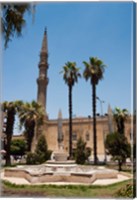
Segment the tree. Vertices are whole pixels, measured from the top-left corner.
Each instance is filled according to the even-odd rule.
[[[114,116],[113,114],[114,118],[115,122],[116,122],[117,128],[117,132],[121,134],[124,134],[125,126],[125,121],[127,120],[128,114],[128,110],[127,109],[123,109],[121,110],[120,108],[116,107],[114,111]]]
[[[32,5],[29,3],[18,4],[12,3],[2,3],[2,21],[1,19],[2,25],[2,31],[4,38],[5,41],[4,46],[7,47],[8,43],[15,35],[20,36],[21,36],[22,32],[22,28],[24,27],[26,23],[25,18],[24,16],[26,12],[30,12],[30,11],[34,12],[35,6],[33,3]]]
[[[86,147],[86,142],[83,141],[81,137],[80,137],[77,142],[76,153],[75,152],[76,162],[78,164],[84,164],[86,160],[87,160],[90,155],[91,151],[91,149],[87,148]]]
[[[107,135],[106,139],[105,144],[107,150],[107,154],[113,155],[112,156],[113,160],[117,160],[118,161],[119,171],[123,170],[122,169],[122,164],[127,161],[125,160],[128,158],[130,158],[131,154],[131,147],[127,140],[127,138],[122,134],[120,134],[116,132],[117,133],[112,133]]]
[[[105,66],[103,62],[97,58],[95,57],[90,57],[89,60],[90,62],[88,63],[84,61],[83,64],[84,62],[85,68],[83,74],[83,75],[87,82],[88,78],[89,79],[92,86],[92,100],[93,116],[93,138],[94,144],[93,142],[94,148],[94,164],[97,164],[97,144],[96,127],[96,86],[99,82],[99,81],[103,79],[103,75],[105,68]]]
[[[50,158],[52,151],[48,150],[47,142],[44,136],[45,135],[40,135],[42,136],[39,136],[38,142],[36,148],[36,149],[34,153],[28,153],[27,156],[27,164],[39,164],[43,163],[49,159],[50,159]]]
[[[78,77],[80,77],[81,76],[79,72],[79,68],[76,67],[76,63],[74,62],[67,62],[63,67],[63,71],[60,72],[63,73],[63,78],[65,82],[68,86],[69,92],[69,157],[71,160],[72,156],[72,89],[75,83],[78,82]]]
[[[5,101],[4,103],[3,101],[2,108],[3,112],[5,112],[6,118],[6,123],[5,121],[6,125],[5,129],[6,141],[5,149],[6,151],[6,166],[11,165],[10,155],[11,151],[10,147],[11,145],[11,141],[13,133],[15,118],[16,113],[19,112],[20,109],[22,104],[22,101],[18,101],[12,102],[14,101],[9,102]]]
[[[21,156],[25,155],[26,149],[26,142],[22,139],[14,139],[16,140],[12,140],[11,143],[11,155],[17,156]]]
[[[38,141],[35,152],[37,155],[39,159],[39,163],[42,163],[48,160],[49,158],[50,160],[51,153],[50,149],[49,151],[48,148],[47,141],[46,140],[44,136],[45,135],[41,135],[38,140]]]
[[[27,151],[31,151],[31,146],[34,135],[36,128],[37,127],[43,124],[44,120],[44,112],[43,107],[36,102],[34,101],[30,102],[32,103],[24,103],[24,105],[23,105],[21,110],[19,114],[20,126],[22,127],[23,125],[25,129],[24,133],[27,143]]]

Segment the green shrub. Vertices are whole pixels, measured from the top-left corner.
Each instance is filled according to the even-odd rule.
[[[39,164],[43,163],[48,160],[49,160],[52,152],[51,150],[48,150],[48,148],[46,140],[44,136],[45,135],[41,135],[38,140],[38,144],[37,142],[35,153],[28,153],[27,156],[26,163],[29,164]]]
[[[29,152],[27,155],[26,160],[26,164],[37,164],[37,158],[38,160],[37,156],[37,155],[38,154],[34,153]]]
[[[47,160],[49,160],[51,158],[52,150],[48,150],[47,153]]]
[[[121,188],[116,192],[116,196],[119,197],[125,197],[128,198],[126,197],[133,198],[133,184],[127,184],[126,186]]]
[[[44,136],[45,135],[41,135],[39,138],[36,148],[35,154],[36,152],[38,159],[38,163],[40,164],[48,160],[48,158],[49,160],[52,152],[53,151],[48,150],[47,142]]]
[[[86,148],[86,142],[83,141],[81,137],[80,137],[77,143],[77,146],[75,154],[76,162],[78,164],[84,164],[86,160],[87,160],[91,153],[91,149],[90,148]]]
[[[18,156],[18,155],[21,156],[25,155],[26,149],[26,142],[24,140],[20,139],[14,139],[16,140],[12,140],[11,143],[11,155]]]
[[[127,139],[124,134],[120,134],[116,132],[117,133],[112,133],[107,135],[105,143],[105,146],[107,150],[107,154],[110,154],[111,155],[113,160],[118,161],[119,169],[120,172],[122,169],[123,162],[124,163],[125,163],[127,158],[130,158],[131,154],[131,147],[127,140]]]

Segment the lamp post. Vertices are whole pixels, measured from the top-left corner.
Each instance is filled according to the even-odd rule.
[[[105,144],[105,138],[104,125],[103,126],[103,133],[104,147],[104,163],[108,162],[107,161],[106,153]],[[98,99],[100,103],[101,112],[101,116],[103,119],[103,103],[105,103],[105,101],[100,99],[99,97],[96,97],[97,101]]]
[[[102,104],[106,102],[105,101],[100,99],[99,97],[96,97],[97,100],[99,100],[101,109],[101,115],[103,118],[103,108]]]

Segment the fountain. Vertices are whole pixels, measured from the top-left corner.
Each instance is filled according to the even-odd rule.
[[[61,112],[59,112],[58,131],[58,150],[54,152],[54,159],[50,160],[49,160],[45,163],[40,165],[22,166],[18,166],[14,168],[6,168],[4,174],[5,172],[5,177],[13,177],[24,178],[31,183],[47,183],[56,182],[84,184],[89,184],[93,183],[96,179],[100,179],[117,178],[118,172],[115,170],[107,169],[104,167],[88,166],[77,165],[74,160],[68,160],[68,154],[64,151],[62,142],[63,140],[62,127]]]
[[[74,163],[62,163],[64,162],[58,163],[58,160],[57,163],[49,163],[38,165],[24,166],[20,166],[13,168],[6,168],[4,174],[5,172],[5,177],[13,177],[24,178],[31,183],[41,183],[60,182],[79,183],[90,184],[94,182],[95,180],[100,179],[117,178],[118,173],[116,170],[106,169],[105,167],[85,166],[78,165]]]
[[[116,170],[108,169],[104,167],[84,165],[77,165],[74,160],[67,160],[68,155],[62,150],[58,150],[60,151],[54,153],[54,160],[49,160],[45,163],[40,165],[34,165],[18,166],[14,168],[6,168],[4,174],[5,172],[5,177],[13,177],[24,178],[28,181],[33,184],[40,183],[51,183],[56,182],[84,184],[92,184],[95,180],[100,179],[117,178],[118,173]]]

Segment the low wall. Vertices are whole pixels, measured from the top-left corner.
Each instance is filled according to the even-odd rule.
[[[31,183],[38,183],[62,182],[68,182],[81,183],[85,183],[89,184],[94,182],[97,179],[104,179],[113,178],[117,178],[117,172],[113,171],[109,172],[105,172],[103,169],[102,172],[100,170],[92,173],[80,173],[74,172],[66,173],[62,174],[64,173],[47,172],[40,174],[33,174],[29,172],[24,169],[7,169],[9,168],[5,169],[5,176],[8,177],[13,177],[24,178],[30,182]]]

